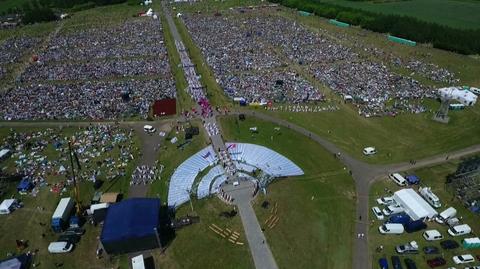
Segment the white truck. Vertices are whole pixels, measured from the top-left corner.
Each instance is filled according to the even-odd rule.
[[[62,230],[66,225],[74,207],[74,201],[72,198],[68,197],[66,198],[62,198],[52,216],[52,220],[51,224],[52,228],[55,232],[61,232]]]

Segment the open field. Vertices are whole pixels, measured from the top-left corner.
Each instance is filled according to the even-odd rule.
[[[414,17],[421,20],[449,26],[454,28],[471,29],[478,29],[480,26],[480,2],[473,0],[421,0],[399,1],[394,1],[382,3],[378,3],[374,1],[359,1],[337,0],[324,0],[323,2],[360,9],[372,12],[378,13],[400,15]]]
[[[207,146],[208,144],[207,135],[201,126],[201,122],[197,121],[192,121],[191,126],[196,127],[199,127],[200,134],[198,136],[194,136],[188,143],[185,139],[185,131],[177,131],[174,127],[161,147],[158,159],[159,165],[164,165],[163,171],[161,174],[161,180],[153,182],[149,189],[148,196],[160,198],[165,204],[168,194],[168,187],[170,178],[174,171],[180,164],[191,156]],[[169,141],[176,136],[178,140],[174,145]],[[187,123],[183,125],[187,128],[190,125]],[[179,145],[183,145],[182,147],[178,148]]]
[[[395,255],[394,246],[407,243],[415,239],[419,245],[420,249],[426,246],[437,246],[441,251],[439,255],[426,255],[422,253],[415,255],[402,255],[402,260],[406,257],[410,258],[416,261],[418,268],[427,268],[426,260],[439,256],[443,256],[448,264],[444,267],[453,266],[452,256],[470,253],[473,255],[480,255],[480,250],[465,250],[461,247],[454,250],[442,250],[438,241],[428,242],[422,237],[422,231],[409,234],[395,235],[382,235],[377,231],[382,222],[375,219],[369,231],[369,239],[370,253],[374,269],[380,258],[386,256],[389,261],[391,255]],[[453,195],[446,189],[444,183],[447,175],[455,171],[459,161],[452,161],[442,165],[425,168],[415,171],[409,172],[415,174],[420,177],[422,186],[430,186],[432,190],[440,199],[442,206],[438,211],[438,213],[451,206],[457,209],[457,216],[463,218],[462,223],[466,223],[470,225],[477,237],[480,230],[480,216],[473,213],[466,209],[459,200],[453,199]],[[387,195],[384,189],[387,188],[394,192],[400,188],[390,180],[383,180],[372,185],[370,197],[370,206],[377,205],[374,199]],[[447,233],[447,226],[439,224],[435,222],[428,222],[428,229],[438,229],[445,239],[454,239],[460,244],[462,239],[466,237],[472,237],[472,235],[468,236],[452,237]],[[375,250],[380,245],[384,245],[384,251],[378,254]],[[479,265],[478,260],[473,264]],[[376,218],[371,215],[370,220]]]
[[[480,139],[477,135],[480,131],[480,125],[473,123],[480,121],[480,105],[461,111],[452,111],[449,115],[451,119],[448,125],[435,122],[431,120],[432,112],[414,115],[410,114],[404,114],[394,117],[371,118],[367,119],[359,116],[350,108],[343,105],[340,110],[333,112],[310,113],[268,112],[274,115],[297,124],[329,140],[355,157],[371,163],[392,163],[411,160],[460,149],[472,145],[480,143]],[[372,146],[377,148],[378,153],[373,156],[367,157],[362,154],[363,147]],[[431,105],[434,111],[439,105],[433,101]]]
[[[200,223],[188,226],[176,232],[176,237],[167,248],[164,255],[156,255],[156,262],[158,268],[211,268],[248,269],[254,267],[239,215],[231,218],[220,217],[219,214],[223,212],[229,212],[234,208],[225,204],[216,197],[205,199],[193,201],[194,212],[192,214],[190,204],[185,204],[176,211],[176,217],[183,217],[187,215],[198,215],[200,218]],[[228,228],[241,234],[238,241],[245,243],[243,245],[235,245],[213,232],[209,227],[212,223],[223,229]]]
[[[249,116],[245,121],[240,121],[232,117],[223,117],[220,122],[226,141],[234,141],[264,145],[284,155],[302,168],[306,172],[304,176],[276,180],[268,187],[266,196],[259,194],[254,206],[258,218],[261,225],[269,216],[271,211],[260,207],[264,200],[268,201],[271,206],[278,203],[278,215],[280,219],[277,225],[272,229],[266,227],[266,236],[274,256],[280,268],[351,268],[352,242],[355,197],[353,182],[350,176],[334,158],[316,143],[290,130],[282,128],[278,131],[274,130],[276,125]],[[252,134],[248,129],[255,126],[258,128],[258,134]]]
[[[39,250],[34,257],[34,263],[39,263],[40,268],[55,268],[54,263],[63,263],[63,268],[105,268],[120,265],[124,266],[126,260],[122,257],[117,257],[97,259],[95,251],[98,243],[97,237],[100,235],[101,227],[85,224],[86,232],[72,253],[56,255],[47,253],[47,247],[49,243],[56,240],[58,236],[50,229],[51,216],[61,197],[73,197],[73,191],[71,187],[67,187],[65,192],[58,194],[50,191],[51,185],[66,180],[65,176],[53,174],[46,177],[49,185],[40,187],[36,196],[30,195],[21,195],[17,193],[16,188],[17,182],[10,182],[0,197],[0,200],[13,196],[24,203],[24,207],[8,215],[0,215],[0,229],[5,232],[0,234],[0,244],[1,260],[8,253],[20,253],[16,248],[15,240],[28,240],[29,247],[22,252]],[[126,175],[113,180],[107,180],[103,178],[106,173],[103,169],[99,178],[105,180],[99,191],[108,192],[118,192],[127,197],[131,173],[135,166],[135,162],[130,162],[126,168]],[[88,206],[95,191],[91,181],[81,181],[80,186],[80,198],[84,206]],[[59,158],[59,154],[53,147],[51,142],[43,152],[49,160],[55,160]],[[2,168],[6,166],[6,171],[13,170],[13,157],[1,163]],[[64,128],[61,133],[66,136],[70,136],[78,129],[74,128]],[[10,128],[0,128],[0,139],[5,138],[10,133]],[[18,132],[29,132],[44,130],[37,128],[14,128]],[[112,158],[119,159],[119,151],[116,147],[109,153]],[[138,137],[134,137],[132,143],[137,147],[141,146]],[[101,160],[105,159],[109,156],[102,155]],[[133,152],[136,159],[138,152]],[[93,163],[99,159],[92,159]],[[89,168],[83,167],[83,171]]]

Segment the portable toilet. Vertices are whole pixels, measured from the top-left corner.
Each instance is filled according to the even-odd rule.
[[[465,249],[471,249],[480,248],[480,238],[476,237],[472,238],[465,238],[462,242],[462,244]]]

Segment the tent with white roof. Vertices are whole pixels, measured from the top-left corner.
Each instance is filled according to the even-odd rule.
[[[410,217],[414,221],[421,219],[427,218],[431,219],[439,213],[429,205],[414,189],[409,188],[407,189],[403,189],[398,191],[394,193],[393,198],[405,211]]]

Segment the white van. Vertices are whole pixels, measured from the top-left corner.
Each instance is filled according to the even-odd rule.
[[[444,238],[438,230],[428,230],[423,233],[423,238],[424,236],[425,240],[430,241],[440,240]]]
[[[457,212],[456,208],[450,207],[440,213],[436,218],[436,222],[441,224],[445,222],[447,220],[455,216]]]
[[[405,186],[407,185],[407,181],[403,176],[398,173],[394,173],[389,175],[390,179],[396,183],[397,185],[401,186]]]
[[[14,211],[17,205],[17,200],[15,199],[5,199],[0,205],[0,213],[1,215],[5,214],[9,214],[13,211]]]
[[[389,216],[390,215],[399,213],[404,212],[404,209],[402,207],[395,205],[389,205],[389,206],[382,210],[382,212],[385,216]]]
[[[455,264],[461,264],[470,263],[475,261],[474,257],[470,254],[465,254],[463,255],[454,256],[453,258],[453,262],[454,260]]]
[[[458,225],[453,227],[449,229],[448,228],[448,233],[452,236],[459,236],[471,233],[471,227],[467,224],[461,224],[463,225]]]
[[[404,226],[401,224],[393,223],[389,223],[383,225],[378,228],[380,233],[383,234],[402,234],[404,231]]]
[[[148,133],[155,133],[156,131],[156,130],[153,126],[149,125],[144,125],[144,131]]]
[[[367,156],[376,154],[376,149],[373,147],[367,147],[363,149],[363,154]]]
[[[69,242],[51,242],[48,247],[48,251],[51,253],[66,253],[70,252],[73,248],[73,244]]]

